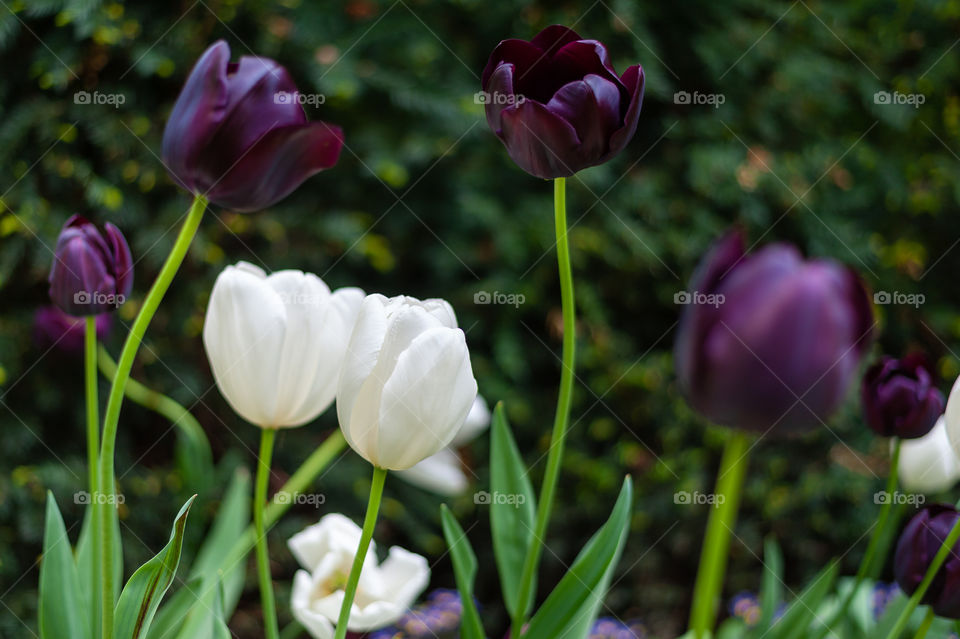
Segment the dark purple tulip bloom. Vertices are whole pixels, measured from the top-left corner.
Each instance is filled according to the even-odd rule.
[[[96,315],[116,309],[129,297],[133,283],[133,266],[131,252],[123,234],[113,225],[107,222],[102,233],[95,225],[79,215],[75,215],[68,219],[60,233],[55,250],[55,257],[49,277],[49,294],[52,301],[63,311],[74,316]]]
[[[219,40],[206,50],[191,72],[171,113],[164,132],[162,147],[163,159],[173,179],[191,193],[203,195],[218,205],[240,211],[260,210],[282,200],[310,176],[336,164],[343,142],[341,128],[321,122],[309,122],[299,101],[297,88],[287,70],[271,59],[247,56],[231,64],[229,45]]]
[[[869,368],[863,379],[861,391],[864,410],[867,423],[874,431],[883,436],[909,439],[922,437],[930,431],[944,410],[945,400],[943,395],[933,384],[933,378],[922,355],[914,354],[899,360],[886,356]]]
[[[34,337],[39,346],[46,348],[54,346],[65,353],[75,354],[83,351],[85,328],[84,318],[68,315],[54,305],[39,308],[34,315]],[[112,315],[107,313],[96,316],[96,331],[98,340],[103,340],[109,332],[112,321]]]
[[[894,560],[894,572],[897,583],[907,595],[912,595],[921,583],[929,567],[960,515],[954,507],[946,504],[936,504],[925,507],[910,520],[902,532],[897,545]],[[938,616],[956,619],[960,618],[960,553],[960,544],[956,544],[948,556],[946,561],[938,572],[921,601],[922,604],[930,605]]]
[[[561,25],[554,25],[546,28],[530,41],[511,39],[500,42],[491,55],[481,77],[487,121],[492,130],[504,143],[510,156],[522,169],[535,176],[547,179],[570,176],[584,168],[604,163],[620,152],[635,134],[644,91],[644,75],[640,65],[631,66],[620,77],[616,74],[603,44],[594,40],[584,40],[575,32]]]
[[[717,424],[764,432],[774,427],[789,432],[821,424],[840,403],[869,344],[873,326],[872,311],[864,286],[852,270],[830,260],[804,259],[794,246],[776,243],[745,256],[743,234],[734,231],[716,243],[691,278],[690,290],[676,296],[679,303],[690,304],[683,314],[674,351],[679,385],[693,407]]]

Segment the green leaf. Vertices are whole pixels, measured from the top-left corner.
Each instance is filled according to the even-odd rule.
[[[580,639],[587,636],[599,609],[626,541],[629,532],[632,503],[632,481],[627,475],[617,501],[609,518],[602,528],[591,538],[578,555],[566,574],[531,620],[528,631],[523,635],[527,639]]]
[[[789,607],[782,617],[775,622],[770,636],[779,639],[799,639],[811,636],[810,625],[817,617],[817,610],[825,598],[830,592],[838,574],[838,562],[832,561],[826,568],[822,570]]]
[[[66,529],[52,493],[48,491],[42,560],[40,568],[39,599],[39,619],[40,635],[42,639],[82,639],[90,637],[92,629],[87,613],[88,608],[83,605],[82,588]]]
[[[772,625],[778,608],[783,601],[783,557],[778,545],[773,537],[768,537],[764,544],[764,573],[762,585],[761,610],[761,618],[759,622],[750,632],[753,637],[761,637],[769,630]]]
[[[510,430],[502,401],[495,408],[492,426],[491,459],[491,491],[496,494],[513,496],[510,500],[490,500],[491,535],[505,606],[512,617],[519,603],[526,617],[532,607],[535,583],[526,602],[518,602],[520,584],[525,557],[529,554],[532,545],[535,522],[536,498],[524,463]]]
[[[123,588],[115,612],[115,639],[139,639],[146,636],[160,602],[173,580],[179,565],[185,524],[189,510],[196,496],[192,496],[183,506],[175,519],[170,539],[165,547],[154,557],[138,569]]]
[[[473,587],[477,571],[477,561],[473,550],[462,528],[444,503],[441,507],[442,528],[451,555],[457,587],[461,597],[463,606],[463,614],[460,631],[462,639],[484,639],[484,633],[474,601]]]
[[[102,611],[101,607],[99,571],[94,564],[94,547],[92,543],[93,520],[96,513],[94,505],[88,505],[85,510],[84,518],[76,550],[76,560],[81,586],[81,595],[83,604],[90,614],[89,622],[92,629],[92,637],[99,638],[101,634],[101,619]],[[114,517],[112,521],[114,525],[112,563],[113,568],[114,602],[119,597],[123,571],[122,558],[122,545],[118,518]]]

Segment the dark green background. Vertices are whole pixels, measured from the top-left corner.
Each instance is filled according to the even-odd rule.
[[[685,405],[676,388],[670,352],[680,308],[672,302],[710,241],[734,222],[745,226],[752,241],[793,240],[811,255],[830,256],[856,267],[873,290],[924,294],[922,306],[879,306],[879,350],[897,354],[914,347],[929,351],[945,380],[959,372],[960,320],[956,309],[960,130],[960,2],[707,0],[570,2],[367,0],[337,2],[147,2],[124,4],[86,0],[4,0],[0,9],[0,429],[0,636],[30,636],[20,620],[33,627],[44,490],[53,489],[70,527],[82,513],[70,498],[85,477],[80,360],[39,349],[31,340],[31,314],[46,301],[46,277],[58,229],[72,212],[117,224],[128,237],[137,263],[134,297],[119,313],[128,325],[170,246],[189,199],[172,185],[157,156],[165,119],[192,63],[210,42],[225,37],[236,56],[257,52],[286,64],[304,93],[324,93],[327,102],[307,115],[343,126],[347,143],[339,163],[273,208],[250,216],[213,208],[149,333],[133,375],[194,408],[224,465],[250,464],[258,433],[232,413],[213,386],[199,336],[210,287],[221,268],[242,258],[270,269],[299,268],[320,273],[332,285],[450,299],[467,333],[482,394],[504,402],[537,482],[542,474],[559,368],[559,294],[554,262],[551,187],[514,167],[473,100],[487,55],[501,38],[531,36],[550,23],[564,23],[607,44],[618,72],[639,61],[647,72],[646,96],[636,137],[616,160],[568,180],[580,347],[571,439],[541,583],[552,584],[612,506],[623,473],[634,474],[638,487],[633,529],[605,614],[643,618],[662,638],[679,634],[686,614],[707,507],[674,505],[675,490],[710,491],[721,439]],[[725,594],[758,587],[762,536],[776,534],[788,556],[787,582],[799,585],[831,556],[842,556],[845,572],[853,572],[865,544],[853,547],[877,513],[872,497],[885,473],[886,444],[865,431],[853,398],[830,424],[794,441],[762,440],[754,451]],[[127,404],[122,415],[118,458],[128,572],[161,546],[185,492],[172,459],[174,436],[163,419]],[[439,533],[438,499],[391,478],[377,538],[382,547],[396,542],[436,559],[434,586],[454,585]],[[283,540],[330,509],[361,517],[367,483],[367,464],[349,454],[315,488],[328,496],[324,511],[299,507],[271,536],[282,619],[287,619],[288,584],[295,566]],[[313,424],[280,436],[274,488],[336,424],[332,410]],[[451,502],[486,567],[492,566],[486,511],[467,495]],[[492,637],[503,634],[496,576],[485,569],[478,583]],[[253,579],[231,626],[242,637],[256,636],[259,601]],[[478,290],[524,294],[521,307],[474,305]],[[74,104],[78,90],[123,94],[122,107]],[[877,90],[924,95],[920,108],[876,104]],[[723,94],[721,107],[674,104],[674,92]],[[467,454],[485,488],[488,445],[485,436]],[[189,525],[194,544],[216,505],[213,493]],[[108,343],[116,355],[122,338],[116,330]]]

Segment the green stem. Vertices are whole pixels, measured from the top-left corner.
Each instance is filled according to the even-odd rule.
[[[275,601],[271,576],[264,518],[267,492],[273,449],[277,430],[264,427],[261,431],[261,441],[255,485],[255,495],[253,509],[256,540],[256,555],[264,623],[267,639],[278,639],[279,633]]]
[[[358,549],[354,559],[345,589],[344,599],[340,611],[336,628],[335,639],[345,639],[350,615],[364,561],[373,535],[382,496],[387,470],[374,466],[368,504]]]
[[[533,598],[533,586],[551,513],[563,455],[570,413],[575,365],[576,329],[574,287],[571,265],[566,216],[565,178],[555,178],[554,183],[555,228],[561,295],[563,326],[562,365],[559,392],[546,469],[540,494],[532,543],[524,562],[512,625],[511,636],[520,638]]]
[[[745,433],[735,430],[728,433],[717,481],[715,504],[710,513],[695,586],[691,613],[690,624],[695,639],[702,639],[714,627],[717,603],[722,586],[731,538],[736,521],[741,492],[746,472],[749,439]]]
[[[959,517],[944,541],[927,570],[924,578],[916,590],[910,597],[905,607],[894,626],[887,635],[887,639],[898,639],[908,623],[913,612],[919,604],[939,570],[943,565],[958,539],[960,539],[960,519]]]
[[[97,380],[97,351],[96,316],[86,316],[85,321],[84,357],[87,424],[88,479],[92,508],[96,509],[99,486],[98,464],[99,444],[99,405]],[[91,573],[91,593],[99,592],[101,564],[99,558],[100,549],[96,542],[92,543],[92,557],[93,569]],[[94,541],[99,538],[99,525],[95,510],[92,510],[91,537]],[[96,629],[97,625],[96,615],[94,615],[92,628]]]
[[[868,546],[858,570],[853,587],[848,593],[830,623],[817,634],[818,638],[825,635],[844,619],[853,600],[866,577],[876,575],[875,559],[883,541],[887,536],[887,530],[890,522],[895,493],[897,489],[899,462],[901,447],[901,441],[898,437],[895,441],[886,486],[886,494],[887,498],[882,505],[877,525],[873,530]]]
[[[109,496],[115,495],[114,457],[119,416],[125,389],[134,360],[147,328],[182,262],[198,228],[207,204],[206,198],[196,195],[173,247],[158,276],[147,295],[123,346],[108,398],[103,428],[103,437],[100,453],[100,501],[104,502],[97,506],[100,515],[101,567],[102,571],[101,594],[103,639],[112,639],[115,602],[113,576],[109,567],[112,563],[114,525],[117,515],[115,504],[107,503]]]
[[[934,612],[932,608],[928,608],[923,620],[916,634],[914,635],[914,639],[924,639],[931,627],[935,617]]]

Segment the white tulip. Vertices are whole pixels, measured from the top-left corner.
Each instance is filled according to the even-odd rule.
[[[370,295],[363,301],[347,351],[337,394],[338,417],[345,439],[354,450],[377,467],[393,470],[407,469],[449,445],[464,423],[476,396],[477,389],[463,332],[457,326],[453,310],[447,302],[437,299],[422,301],[408,297],[387,298],[381,295]]]
[[[409,469],[398,471],[398,476],[409,482],[441,495],[452,496],[463,494],[469,486],[469,480],[463,471],[463,464],[455,449],[465,445],[474,439],[490,425],[490,411],[486,401],[478,394],[463,425],[448,447],[425,459]]]
[[[295,574],[291,598],[292,614],[315,639],[331,639],[344,597],[344,586],[360,541],[362,530],[353,522],[341,514],[329,514],[313,525],[292,537],[288,542],[289,549],[304,569]],[[392,547],[386,560],[379,565],[372,541],[361,571],[357,593],[349,617],[348,630],[352,632],[368,632],[394,623],[406,612],[429,583],[430,570],[426,558],[397,547]]]
[[[332,293],[325,283],[315,275],[294,270],[278,271],[268,276],[261,269],[244,261],[228,267],[218,277],[212,291],[203,330],[203,341],[217,386],[232,408],[247,421],[264,428],[293,427],[312,421],[328,407],[334,399],[341,366],[350,334],[364,294],[358,288],[344,288]]]
[[[902,486],[909,491],[925,493],[938,493],[951,489],[960,479],[960,461],[951,446],[948,437],[945,417],[941,416],[929,433],[920,438],[902,440],[899,467],[899,476]]]
[[[960,456],[960,377],[958,377],[951,390],[945,409],[946,430],[950,444],[957,455]]]

